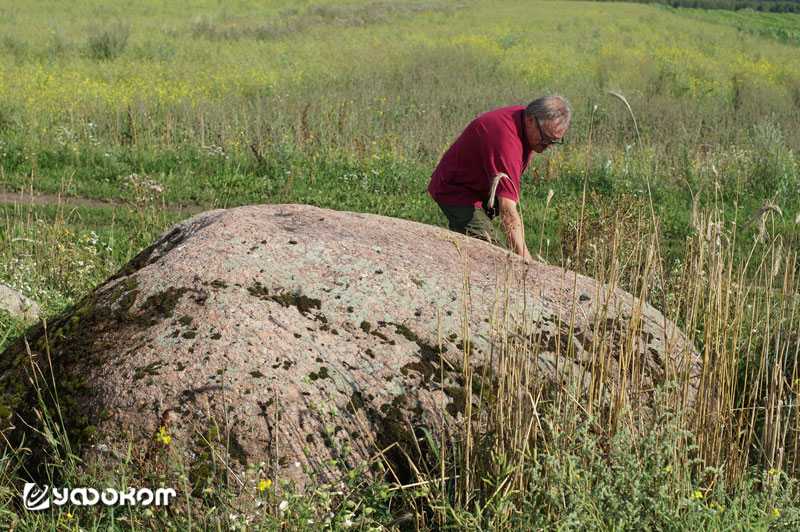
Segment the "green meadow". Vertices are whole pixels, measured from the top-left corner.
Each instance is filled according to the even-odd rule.
[[[137,2],[0,0],[0,199],[0,282],[26,294],[51,318],[69,309],[175,222],[199,210],[262,203],[300,203],[340,210],[374,213],[444,226],[445,218],[426,193],[429,178],[441,155],[469,122],[483,112],[555,91],[572,102],[573,122],[564,144],[534,156],[524,175],[520,205],[529,249],[542,260],[587,274],[645,298],[683,328],[707,365],[701,390],[706,405],[695,410],[675,395],[642,418],[588,404],[578,410],[563,389],[547,405],[549,429],[536,434],[521,453],[498,441],[460,441],[440,450],[449,475],[429,473],[413,488],[351,475],[344,495],[329,486],[299,495],[276,479],[263,479],[256,495],[264,499],[262,515],[234,518],[222,484],[216,497],[153,513],[64,507],[45,514],[22,510],[18,493],[25,477],[18,449],[3,447],[0,464],[0,525],[20,530],[448,530],[796,530],[800,525],[797,478],[800,473],[797,250],[800,243],[800,15],[675,9],[641,4],[511,0],[371,1],[141,0]],[[53,469],[76,485],[86,481],[57,437],[52,438]],[[0,349],[19,337],[28,324],[0,314]],[[166,479],[190,483],[180,468],[165,468]],[[199,515],[187,511],[195,504],[206,505]]]

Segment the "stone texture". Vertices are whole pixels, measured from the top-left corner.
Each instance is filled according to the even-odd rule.
[[[7,311],[12,317],[21,319],[30,320],[38,319],[40,312],[39,305],[22,294],[4,285],[0,285],[0,311]]]
[[[228,446],[233,472],[262,461],[302,484],[304,477],[295,463],[312,466],[341,456],[328,441],[351,442],[349,461],[356,464],[396,441],[408,449],[412,446],[410,427],[425,426],[457,433],[466,399],[460,365],[467,342],[472,366],[502,373],[503,347],[512,343],[525,353],[535,379],[587,380],[592,369],[603,374],[601,394],[623,382],[633,403],[647,398],[654,384],[670,379],[682,383],[691,398],[701,366],[682,333],[653,308],[620,290],[610,290],[586,277],[540,263],[526,264],[489,244],[423,224],[372,215],[330,211],[308,206],[270,205],[204,212],[176,225],[67,314],[50,323],[47,333],[61,405],[75,449],[96,463],[113,462],[112,454],[132,440],[134,456],[147,463],[159,450],[154,438],[164,423],[198,487],[215,474],[207,464],[212,450],[222,453]],[[35,422],[31,407],[36,401],[27,383],[31,364],[21,341],[0,356],[0,427],[21,426],[17,416]],[[46,365],[44,333],[40,325],[26,334],[36,363]],[[620,353],[634,357],[638,370],[631,375],[618,375]]]

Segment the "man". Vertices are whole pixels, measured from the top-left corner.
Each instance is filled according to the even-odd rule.
[[[486,240],[497,245],[502,245],[490,219],[499,213],[502,229],[508,249],[528,260],[533,260],[525,242],[522,223],[516,208],[520,195],[520,176],[529,163],[532,152],[541,153],[551,146],[561,144],[570,124],[571,110],[568,102],[561,96],[551,94],[534,100],[527,106],[511,106],[490,111],[473,120],[445,153],[432,176],[428,190],[447,218],[451,230]]]

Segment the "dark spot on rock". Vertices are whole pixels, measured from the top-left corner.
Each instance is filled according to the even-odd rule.
[[[261,372],[257,370],[255,371],[250,372],[250,375],[254,378],[260,378],[265,376]]]
[[[350,397],[348,404],[346,408],[349,413],[354,414],[356,411],[364,408],[364,399],[362,395],[359,391],[355,391]]]
[[[211,335],[211,339],[216,340],[220,339],[221,338],[221,334],[217,332]]]
[[[179,371],[183,371],[185,368],[184,364],[180,362],[177,362],[176,365],[176,369]]]
[[[186,326],[190,325],[193,320],[194,319],[190,316],[186,315],[180,318],[179,321],[182,325]]]
[[[299,312],[304,314],[309,312],[313,309],[321,309],[321,299],[311,298],[302,294],[281,293],[271,294],[269,290],[256,281],[255,285],[247,289],[250,294],[264,300],[271,300],[286,308],[293,306],[297,308]]]
[[[464,414],[466,407],[466,394],[463,387],[445,387],[444,390],[445,394],[449,396],[452,400],[446,407],[447,412],[452,416],[456,418],[459,413]]]
[[[134,380],[139,380],[147,376],[152,376],[159,375],[158,369],[164,364],[158,361],[155,361],[143,367],[139,367],[134,375]]]
[[[396,332],[412,342],[416,342],[419,337],[405,325],[397,324],[395,323]]]
[[[163,292],[149,296],[141,306],[140,311],[137,315],[132,316],[127,312],[125,318],[147,326],[155,325],[162,319],[166,317],[172,317],[172,313],[179,300],[190,289],[186,287],[179,288],[171,287]]]
[[[383,272],[382,270],[378,269],[379,270],[375,270],[375,274],[382,274]]]
[[[591,300],[591,297],[585,294],[581,294],[579,297],[579,302],[583,302]]]
[[[187,339],[194,339],[196,336],[196,332],[194,331],[185,331],[182,336]]]
[[[228,285],[225,282],[221,280],[214,280],[210,282],[211,286],[215,288],[222,289],[227,288]]]
[[[314,438],[313,434],[310,433],[306,435],[305,441],[310,444],[314,442]]]
[[[466,351],[469,356],[473,355],[473,345],[471,341],[467,341],[461,340],[456,344],[456,348],[462,351],[462,352]]]
[[[401,372],[404,376],[408,376],[408,370],[413,370],[419,373],[423,377],[419,385],[424,387],[433,376],[438,373],[442,361],[440,356],[441,352],[438,348],[432,346],[421,340],[416,342],[420,350],[420,359],[414,362],[410,362],[401,368]]]
[[[294,245],[296,245],[298,242],[295,240],[291,240],[290,239],[289,244]]]
[[[315,361],[318,363],[322,363],[325,361],[320,357],[316,357]]]
[[[361,330],[368,334],[370,333],[372,329],[372,325],[367,321],[362,321],[360,325]]]
[[[299,333],[295,333],[293,334],[295,338],[301,338],[302,336],[303,335]]]
[[[354,308],[352,306],[348,306],[346,310],[348,313],[352,313],[354,312]]]
[[[374,352],[370,349],[368,347],[365,352],[370,358],[374,359],[375,357],[375,356]]]

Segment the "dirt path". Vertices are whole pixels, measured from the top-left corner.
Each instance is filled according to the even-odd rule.
[[[23,192],[9,191],[4,188],[0,188],[0,204],[32,204],[41,206],[52,205],[63,205],[71,207],[101,207],[120,208],[133,207],[130,203],[122,201],[109,201],[78,197],[68,197],[45,193],[33,192],[33,194],[29,191]],[[159,208],[171,212],[194,214],[207,210],[206,208],[198,205],[164,205]]]

